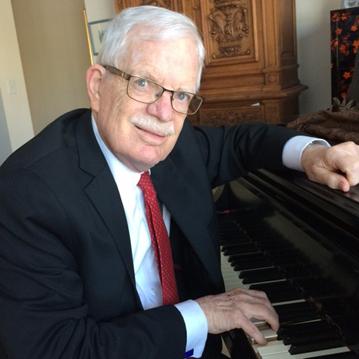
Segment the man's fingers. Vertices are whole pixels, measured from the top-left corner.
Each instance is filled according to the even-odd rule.
[[[269,314],[270,313],[275,316],[277,316],[275,311],[268,298],[266,293],[262,291],[246,289],[236,289],[227,293],[228,295],[233,297],[237,302],[241,303],[241,307],[243,311],[248,313],[248,317],[249,317],[260,319],[266,319],[262,317],[260,318],[256,318],[261,313],[260,311],[256,312],[257,311],[249,310],[256,305],[258,309],[262,308],[267,310]],[[247,312],[246,308],[249,309]]]
[[[265,320],[275,331],[279,328],[278,316],[264,292],[248,290],[238,289],[227,293],[199,298],[197,300],[207,318],[209,333],[217,334],[233,329],[241,328],[258,343],[265,343],[263,336],[251,320],[254,319]]]
[[[241,308],[241,312],[245,315],[248,320],[254,319],[266,321],[271,327],[276,332],[279,328],[279,321],[278,316],[276,312],[269,302],[267,303],[252,301],[250,302],[244,302],[240,304]]]
[[[251,321],[246,318],[242,318],[242,320],[240,321],[242,324],[242,326],[241,326],[245,333],[257,343],[262,345],[266,344],[266,340],[262,333],[260,331]]]
[[[349,158],[347,159],[342,159],[340,162],[339,158],[336,162],[335,167],[338,168],[338,175],[342,175],[345,179],[347,184],[350,186],[354,186],[358,184],[359,182],[359,161],[354,163],[350,162]]]
[[[232,295],[241,294],[245,293],[248,294],[253,297],[263,298],[267,300],[268,300],[267,294],[266,293],[262,291],[249,289],[241,288],[237,288],[227,292],[227,294]]]
[[[318,145],[310,146],[303,152],[302,159],[302,165],[309,179],[327,185],[331,188],[335,189],[339,189],[343,191],[348,191],[351,186],[356,186],[359,182],[359,146],[352,142],[347,142],[328,148]]]
[[[326,168],[318,168],[315,172],[315,177],[313,178],[309,178],[319,183],[321,183],[325,184],[330,188],[334,189],[338,189],[345,192],[349,191],[351,185],[345,175],[327,170]]]

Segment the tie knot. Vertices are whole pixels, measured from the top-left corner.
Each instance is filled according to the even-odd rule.
[[[150,176],[148,171],[142,173],[140,179],[138,183],[139,188],[140,187],[144,194],[152,194],[152,195],[156,193]]]

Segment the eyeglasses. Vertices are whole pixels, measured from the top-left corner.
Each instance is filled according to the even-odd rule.
[[[162,95],[166,91],[171,93],[171,104],[173,109],[177,112],[184,114],[193,115],[198,111],[203,101],[202,97],[192,93],[183,91],[175,91],[167,89],[156,83],[148,79],[128,74],[115,67],[108,65],[103,65],[104,68],[113,74],[121,77],[128,81],[127,88],[127,95],[134,100],[143,103],[150,104],[156,102]]]

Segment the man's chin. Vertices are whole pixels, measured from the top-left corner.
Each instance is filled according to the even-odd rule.
[[[126,165],[130,168],[138,172],[142,172],[146,171],[150,169],[156,165],[166,157],[167,156],[163,156],[155,155],[151,156],[150,157],[148,153],[144,156],[138,157],[137,159],[130,161],[131,162]]]
[[[166,146],[155,146],[143,143],[136,151],[122,159],[126,166],[133,170],[138,172],[142,172],[148,170],[167,158],[174,146],[175,142],[171,143],[167,143]]]

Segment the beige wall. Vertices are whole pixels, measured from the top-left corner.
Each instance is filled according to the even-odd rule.
[[[86,10],[88,19],[89,22],[112,18],[115,14],[114,7],[114,1],[112,0],[84,0]]]
[[[83,16],[84,0],[33,0],[29,1],[19,0],[12,0],[14,14],[25,78],[33,124],[36,133],[58,116],[67,111],[79,107],[89,107],[86,91],[85,80],[86,70],[90,63]]]
[[[33,136],[33,130],[30,112],[22,68],[17,38],[12,9],[10,0],[0,0],[0,43],[1,47],[0,66],[0,139],[1,144],[0,149],[0,164],[11,151],[16,149]]]
[[[308,86],[308,90],[303,93],[300,98],[300,113],[314,112],[319,110],[328,108],[331,103],[331,79],[330,48],[330,10],[341,8],[342,0],[296,0],[296,12],[298,51],[299,77],[302,83]]]
[[[104,0],[100,1],[96,0],[84,0],[88,23],[90,23],[113,18],[115,16],[114,1],[112,0]],[[97,62],[97,57],[93,52],[92,57],[93,64]]]
[[[6,119],[4,107],[1,94],[1,90],[0,93],[0,166],[3,162],[11,152],[12,151],[11,146],[9,133]]]

